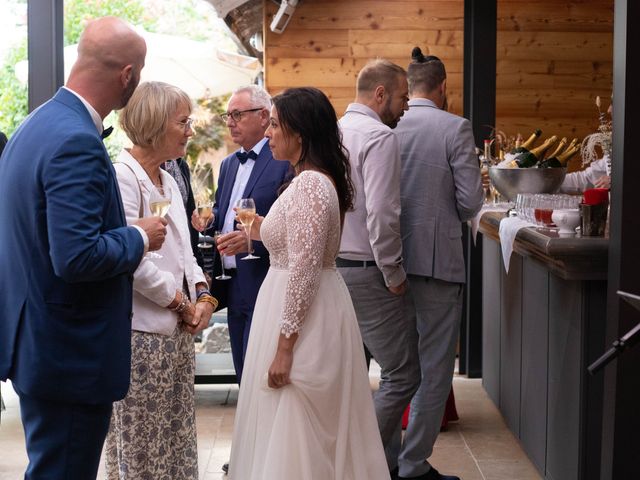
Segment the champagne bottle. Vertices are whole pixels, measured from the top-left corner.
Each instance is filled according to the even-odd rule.
[[[567,142],[567,138],[563,137],[558,144],[556,148],[547,158],[548,159],[555,157],[560,153],[565,146]]]
[[[542,162],[537,166],[540,168],[558,168],[565,167],[569,159],[575,155],[580,149],[580,145],[574,145],[573,147],[569,147],[561,154],[547,159]]]
[[[563,137],[560,141],[555,150],[543,160],[538,163],[537,166],[539,168],[548,168],[553,165],[557,165],[557,157],[563,149],[567,142],[567,138]],[[568,151],[571,147],[567,147]]]
[[[519,168],[526,168],[533,167],[538,161],[544,157],[544,153],[557,141],[557,136],[554,135],[546,140],[543,144],[537,147],[525,152],[518,155],[515,160]]]
[[[540,136],[542,132],[540,129],[536,129],[527,140],[520,145],[515,148],[510,152],[513,154],[518,154],[528,152],[533,146],[537,140]]]
[[[491,142],[489,139],[485,139],[484,142],[484,162],[485,162],[489,165],[493,163],[493,161],[491,153]]]

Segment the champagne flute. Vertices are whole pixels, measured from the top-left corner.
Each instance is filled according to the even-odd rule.
[[[251,198],[244,198],[238,200],[236,204],[237,212],[237,216],[244,228],[248,243],[248,255],[240,259],[243,260],[257,259],[261,257],[253,255],[251,236],[251,228],[256,215],[255,201]]]
[[[171,204],[171,189],[169,186],[157,185],[153,185],[150,191],[149,201],[149,205],[152,215],[163,217],[167,214]],[[163,258],[162,255],[155,252],[148,252],[147,255],[150,258]]]
[[[228,280],[233,278],[225,273],[224,264],[223,254],[219,253],[220,257],[222,273],[221,275],[214,277],[218,280]],[[214,234],[214,241],[216,245],[217,245],[219,237],[223,234],[221,231],[215,231]]]
[[[203,203],[198,203],[197,208],[198,215],[204,223],[204,227],[203,234],[208,227],[210,227],[213,222],[214,218],[213,213],[213,202],[201,202]],[[205,240],[202,242],[198,243],[198,247],[203,249],[207,249],[213,246]]]
[[[155,185],[151,188],[149,201],[150,209],[153,215],[156,216],[164,217],[167,213],[171,204],[171,191],[170,187],[165,187],[162,185]]]

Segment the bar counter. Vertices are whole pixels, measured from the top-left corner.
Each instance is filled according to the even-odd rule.
[[[607,282],[608,239],[600,237],[559,237],[557,233],[542,229],[526,228],[516,233],[509,271],[505,272],[498,232],[503,213],[487,212],[481,218],[478,231],[483,235],[482,250],[483,386],[501,412],[507,424],[544,479],[566,480],[599,478],[600,467],[601,418],[603,389],[602,376],[590,377],[585,368],[604,351]]]

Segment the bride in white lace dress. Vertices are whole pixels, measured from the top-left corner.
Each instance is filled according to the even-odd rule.
[[[257,298],[236,414],[229,473],[232,480],[389,480],[389,475],[375,415],[360,333],[348,291],[335,266],[344,214],[351,205],[353,192],[348,172],[348,161],[342,150],[335,112],[324,93],[312,88],[295,88],[275,97],[270,126],[266,133],[275,159],[290,161],[298,174],[274,204],[266,218],[256,218],[251,236],[261,239],[270,252],[271,266]]]

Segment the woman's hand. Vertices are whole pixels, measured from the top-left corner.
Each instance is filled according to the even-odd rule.
[[[194,313],[191,319],[191,323],[189,324],[185,322],[185,328],[190,334],[194,335],[208,327],[209,321],[213,313],[213,304],[206,302],[200,302],[195,305]]]
[[[268,386],[275,389],[283,387],[291,383],[290,378],[290,374],[292,366],[293,356],[293,349],[298,337],[298,333],[293,333],[288,337],[281,333],[279,337],[277,351],[274,359],[268,371]]]
[[[290,380],[290,375],[293,358],[293,351],[288,349],[281,349],[279,348],[276,353],[275,357],[268,371],[268,387],[275,389],[281,388],[291,383]]]
[[[261,241],[260,231],[261,227],[264,217],[256,214],[252,223],[251,230],[251,239],[254,240]],[[236,215],[237,228],[241,231],[246,233],[243,225],[240,221]],[[237,213],[238,209],[236,206],[232,209]]]
[[[214,216],[208,221],[210,222],[205,222],[198,214],[195,208],[192,213],[191,219],[191,223],[194,229],[200,232],[204,232],[204,230],[214,222]]]
[[[611,181],[610,176],[606,175],[604,175],[596,180],[594,184],[594,187],[599,188],[604,188],[609,189],[610,187]]]
[[[189,302],[186,307],[183,311],[179,313],[180,320],[186,325],[193,325],[193,319],[196,312],[196,308],[193,304]]]

